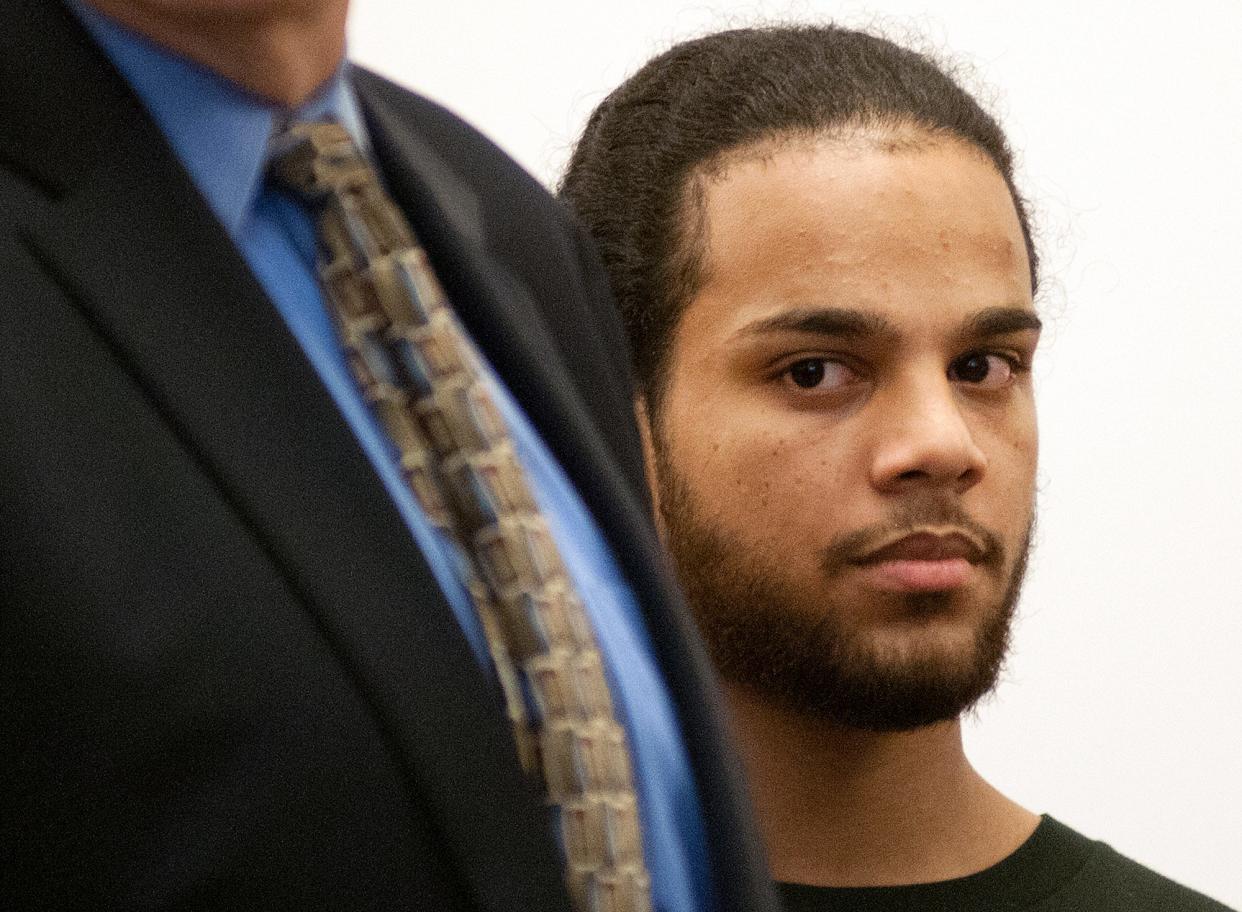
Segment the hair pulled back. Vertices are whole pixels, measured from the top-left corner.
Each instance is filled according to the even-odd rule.
[[[1024,201],[1014,186],[1012,153],[999,123],[932,59],[874,35],[830,25],[791,25],[725,31],[682,43],[651,60],[608,96],[592,114],[570,160],[559,191],[595,238],[629,335],[638,382],[650,400],[660,397],[671,341],[682,311],[701,281],[701,188],[699,180],[727,153],[769,141],[854,131],[924,132],[957,138],[977,148],[992,161],[1010,190],[1030,258],[1032,287],[1037,284],[1037,260]]]

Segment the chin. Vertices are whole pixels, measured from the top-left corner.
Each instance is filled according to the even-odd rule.
[[[908,599],[895,597],[840,599],[832,606],[782,603],[751,600],[747,611],[713,610],[699,613],[700,626],[722,678],[779,707],[811,719],[873,732],[905,731],[957,718],[992,689],[1001,671],[1008,644],[1012,604],[948,597]]]
[[[968,621],[959,617],[925,613],[910,615],[858,634],[857,640],[861,648],[872,654],[876,666],[901,665],[941,666],[946,670],[971,664],[977,660],[980,637],[977,620]]]

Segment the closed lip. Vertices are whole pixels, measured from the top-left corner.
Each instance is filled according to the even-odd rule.
[[[893,561],[938,561],[963,559],[973,564],[981,562],[986,554],[986,547],[975,535],[959,528],[946,528],[906,530],[885,540],[855,561],[858,565],[872,565]]]

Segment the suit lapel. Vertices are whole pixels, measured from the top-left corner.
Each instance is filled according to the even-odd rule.
[[[568,373],[541,317],[524,286],[489,255],[477,197],[382,98],[375,75],[355,71],[373,141],[394,195],[406,210],[448,294],[474,339],[501,375],[595,517],[642,608],[658,662],[670,688],[697,780],[711,854],[718,909],[750,912],[777,908],[758,835],[754,829],[741,766],[728,740],[720,694],[709,685],[716,679],[691,619],[668,575],[660,571],[667,563],[644,510],[623,481]]]
[[[29,244],[143,392],[281,572],[375,712],[379,729],[408,777],[422,813],[430,813],[481,909],[566,908],[557,862],[536,795],[520,773],[493,684],[478,666],[417,547],[313,369],[154,126],[121,81],[63,12],[42,2],[16,1],[25,9],[23,27],[39,34],[58,59],[68,46],[63,84],[21,87],[44,96],[23,102],[24,127],[42,138],[37,157],[5,148],[9,161],[54,189],[53,202],[26,227]],[[59,160],[74,162],[73,169],[57,167],[58,146],[93,142],[80,129],[61,128],[63,98],[76,98],[109,142],[65,153]]]
[[[354,68],[373,143],[390,189],[405,211],[466,328],[521,405],[526,414],[581,491],[601,488],[612,502],[624,503],[632,532],[649,526],[634,497],[624,486],[551,335],[527,288],[487,250],[488,239],[477,196],[373,89],[377,77]]]

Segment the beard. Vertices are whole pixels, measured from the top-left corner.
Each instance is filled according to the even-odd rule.
[[[994,688],[1006,656],[1014,614],[1030,550],[1033,518],[1011,559],[997,536],[942,500],[912,500],[882,526],[845,535],[824,549],[822,564],[825,580],[864,550],[867,542],[921,524],[958,525],[987,544],[979,565],[997,579],[1005,578],[1004,590],[975,623],[966,641],[949,648],[928,627],[954,610],[953,593],[882,594],[900,619],[905,636],[898,646],[880,644],[851,621],[851,606],[823,597],[811,603],[791,585],[780,564],[750,548],[702,516],[687,482],[674,471],[657,447],[660,515],[681,586],[719,674],[725,681],[794,713],[845,727],[874,732],[904,731],[957,718]]]

